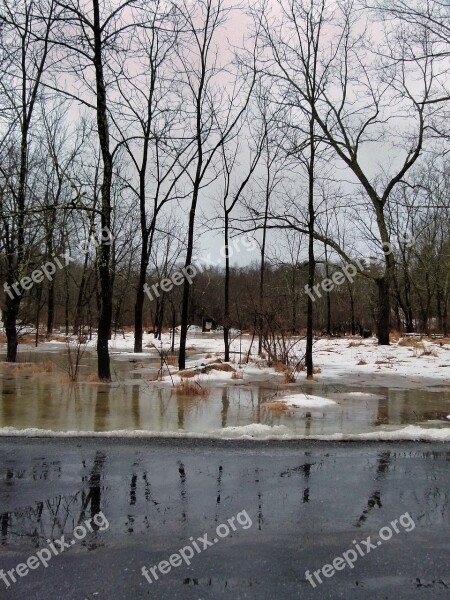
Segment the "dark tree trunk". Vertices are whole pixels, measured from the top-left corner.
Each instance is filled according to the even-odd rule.
[[[175,338],[176,318],[176,312],[175,307],[176,306],[172,305],[172,329],[171,348],[171,352],[174,353],[175,349]]]
[[[352,290],[351,285],[350,283],[348,287],[349,291],[350,302],[351,316],[351,335],[354,336],[356,335],[355,311],[354,300],[354,296]]]
[[[73,335],[78,335],[80,326],[82,309],[85,292],[86,282],[86,277],[88,261],[89,254],[86,251],[85,255],[82,274],[79,288],[78,293],[73,326]]]
[[[16,298],[16,296],[12,299],[6,294],[5,303],[6,310],[5,313],[5,330],[7,338],[7,353],[6,362],[16,362],[18,341],[16,325],[20,302],[20,298]]]
[[[378,345],[389,345],[390,319],[391,302],[390,301],[390,293],[389,276],[387,272],[385,276],[376,280],[378,291],[378,310],[377,329]]]
[[[140,265],[139,278],[134,310],[134,329],[135,333],[134,346],[134,352],[139,353],[143,352],[143,309],[145,293],[144,288],[146,278],[148,262],[148,238],[146,234],[144,234],[142,242]]]
[[[310,146],[310,154],[308,166],[308,230],[309,234],[308,245],[308,286],[311,291],[314,285],[316,265],[314,251],[314,231],[315,221],[314,198],[315,139],[314,136],[314,119],[310,118],[309,142]],[[313,301],[310,294],[307,294],[307,334],[305,356],[305,361],[307,372],[307,379],[313,378],[313,357],[312,353],[313,345]]]
[[[230,321],[229,293],[230,277],[230,269],[229,250],[228,246],[229,240],[229,233],[228,212],[225,210],[224,238],[225,246],[225,270],[224,293],[224,320],[223,327],[224,349],[225,349],[224,358],[225,362],[229,362],[230,358],[230,343],[229,339]]]
[[[189,312],[190,288],[191,283],[186,276],[184,280],[181,314],[180,348],[178,365],[180,370],[185,369],[186,355],[186,348]],[[189,217],[188,240],[185,264],[185,268],[190,267],[191,265],[193,251],[194,235],[195,215],[198,197],[200,182],[199,177],[194,187],[193,197],[190,210]],[[200,173],[198,168],[198,170],[198,176]]]
[[[327,335],[331,336],[331,296],[330,292],[326,292],[326,296],[327,318],[327,326],[326,324]],[[325,264],[326,272],[326,277],[328,280],[329,276],[328,255],[328,254],[325,246],[325,256],[326,266]]]
[[[100,23],[100,13],[99,0],[93,0],[94,26],[94,62],[96,81],[96,98],[97,102],[96,113],[98,134],[103,164],[103,176],[101,188],[101,199],[102,203],[101,220],[102,229],[110,231],[111,219],[111,194],[113,163],[110,148],[109,129],[107,115],[107,100],[103,69],[103,52],[102,29]],[[100,285],[101,308],[99,317],[97,345],[98,365],[98,378],[105,381],[111,381],[110,361],[108,343],[111,333],[112,311],[112,291],[110,268],[111,246],[102,242],[99,247],[99,261],[98,265]]]
[[[258,341],[258,354],[262,353],[263,333],[263,325],[264,297],[265,271],[265,255],[267,231],[268,214],[270,198],[270,166],[267,164],[265,204],[262,241],[261,248],[260,279],[259,287],[258,320],[258,328],[259,332]]]
[[[53,333],[54,319],[54,299],[55,291],[54,278],[49,284],[48,290],[47,307],[47,318],[46,335],[49,336]]]

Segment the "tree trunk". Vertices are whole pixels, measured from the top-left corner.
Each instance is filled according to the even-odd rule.
[[[94,61],[96,81],[96,95],[97,105],[96,110],[98,134],[103,164],[103,177],[101,187],[101,199],[102,203],[101,220],[102,229],[110,231],[111,221],[111,194],[113,163],[109,145],[110,141],[107,114],[107,100],[103,69],[103,52],[102,29],[100,25],[100,13],[99,0],[93,0],[94,26]],[[111,333],[112,311],[112,292],[110,266],[111,246],[102,242],[99,247],[99,262],[98,267],[99,271],[101,308],[99,318],[97,344],[98,366],[98,378],[105,381],[111,381],[110,360],[108,346],[108,342]]]
[[[49,282],[48,290],[47,307],[47,318],[46,335],[49,336],[53,333],[54,319],[54,295],[55,290],[54,279]]]
[[[351,335],[354,336],[356,335],[355,313],[354,300],[354,296],[351,288],[351,284],[348,285],[350,299],[351,317]]]
[[[310,132],[309,130],[310,156],[308,166],[308,228],[309,232],[308,247],[308,284],[310,291],[314,288],[315,273],[314,236],[315,216],[314,203],[314,172],[315,150],[314,127],[314,119],[310,118]],[[305,360],[307,372],[307,379],[313,379],[313,357],[312,353],[313,345],[313,300],[310,294],[307,294],[307,335],[305,355]]]
[[[6,294],[5,301],[5,305],[6,309],[5,314],[5,330],[7,338],[7,353],[6,362],[16,363],[18,342],[16,325],[20,302],[20,298],[16,298],[16,296],[12,299]]]
[[[389,345],[390,319],[390,311],[391,307],[390,300],[390,292],[389,275],[387,271],[385,276],[376,280],[378,291],[378,310],[377,329],[378,345]]]
[[[228,212],[225,211],[224,237],[225,249],[225,270],[224,293],[224,317],[223,330],[224,346],[225,350],[224,357],[225,362],[229,362],[230,358],[230,343],[229,339],[230,319],[229,296],[230,272],[229,250],[228,246],[229,240],[229,233]]]
[[[148,261],[148,233],[145,231],[143,235],[141,253],[139,277],[134,310],[134,330],[135,334],[134,345],[134,352],[139,353],[143,352],[143,321],[144,289],[147,271]],[[144,223],[145,221],[145,214],[144,216]]]
[[[179,371],[185,369],[186,355],[186,348],[188,324],[189,312],[190,286],[192,281],[185,277],[184,281],[182,302],[181,315],[180,345],[178,367],[179,365]],[[199,189],[201,183],[199,178],[197,178],[195,183],[189,218],[188,238],[187,249],[185,264],[185,268],[190,267],[192,259],[194,239],[194,235],[195,215]],[[199,167],[196,173],[200,173]]]
[[[331,297],[330,292],[326,292],[326,296],[327,318],[327,323],[326,327],[327,335],[331,337]],[[326,277],[328,280],[329,276],[328,255],[327,249],[327,247],[325,244],[325,261]]]
[[[259,308],[258,323],[259,334],[258,343],[258,354],[262,353],[263,329],[262,325],[263,321],[264,299],[265,268],[265,256],[266,240],[268,215],[270,196],[270,168],[268,163],[267,165],[267,174],[266,189],[265,206],[263,228],[263,232],[261,248],[260,278],[259,291],[259,297],[258,310]]]

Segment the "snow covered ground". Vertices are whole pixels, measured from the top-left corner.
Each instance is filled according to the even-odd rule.
[[[375,338],[367,339],[336,338],[332,339],[317,339],[314,345],[314,363],[321,371],[314,377],[320,383],[344,383],[363,387],[372,386],[411,388],[420,388],[441,385],[450,389],[450,343],[444,343],[438,340],[418,342],[419,346],[403,346],[402,341],[393,343],[389,346],[379,346]],[[245,379],[259,379],[263,376],[280,377],[274,370],[264,365],[265,361],[256,356],[256,343],[253,344],[251,359],[249,365],[244,365],[250,342],[250,335],[234,338],[231,345],[232,361],[241,361]],[[199,355],[187,362],[187,367],[193,367],[212,360],[216,355],[223,358],[223,341],[218,334],[200,334],[196,331],[188,337],[188,348],[198,350]],[[136,356],[140,356],[133,353],[133,335],[126,335],[125,339],[118,337],[110,343],[112,352]],[[147,333],[144,337],[144,345],[154,344],[156,348],[169,349],[170,337],[167,333],[163,335],[160,343]],[[232,376],[228,373],[221,373],[221,378],[228,379]],[[300,341],[299,350],[303,349],[304,343]],[[304,374],[300,373],[298,380],[304,379]],[[206,359],[207,354],[213,355]],[[148,353],[151,348],[145,348]]]

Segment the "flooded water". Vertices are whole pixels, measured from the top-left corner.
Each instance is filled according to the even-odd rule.
[[[0,427],[49,429],[56,431],[92,431],[141,430],[159,432],[209,433],[228,427],[240,427],[253,424],[272,426],[282,426],[294,435],[326,435],[336,433],[362,433],[412,424],[438,428],[450,426],[446,417],[450,412],[450,388],[440,387],[419,390],[371,387],[365,390],[348,386],[305,384],[286,387],[267,380],[248,382],[218,382],[210,384],[207,397],[184,397],[176,394],[171,386],[152,383],[159,367],[158,357],[152,354],[144,354],[139,360],[123,354],[112,354],[112,368],[116,382],[110,385],[85,382],[70,385],[64,378],[64,355],[57,348],[49,352],[24,352],[20,354],[21,362],[52,362],[53,368],[51,372],[36,373],[30,368],[11,369],[5,365],[0,371]],[[271,403],[286,392],[325,396],[336,401],[336,405],[327,408],[274,410]],[[93,352],[83,358],[80,379],[86,379],[86,375],[95,371],[96,358]],[[356,392],[369,392],[370,396],[358,396]]]

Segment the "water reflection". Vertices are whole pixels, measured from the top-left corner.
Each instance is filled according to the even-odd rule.
[[[0,514],[0,544],[43,546],[47,539],[72,534],[73,528],[102,511],[111,525],[110,534],[138,534],[162,531],[178,535],[181,543],[196,532],[201,533],[243,509],[252,517],[254,529],[269,535],[278,534],[281,526],[301,531],[301,535],[316,535],[318,523],[307,518],[312,507],[323,521],[339,522],[346,531],[351,527],[381,526],[407,508],[420,526],[447,525],[449,521],[448,451],[442,450],[428,451],[424,445],[414,451],[390,450],[346,450],[346,461],[338,460],[341,450],[333,450],[324,454],[323,450],[284,452],[280,458],[265,453],[236,450],[229,454],[223,452],[186,450],[183,460],[177,459],[178,451],[167,456],[167,448],[152,447],[150,453],[124,446],[115,454],[109,449],[84,449],[84,461],[78,461],[76,452],[57,459],[41,455],[45,448],[42,444],[39,460],[24,452],[20,458],[9,459],[21,463],[16,469],[6,464],[0,475],[0,494],[20,494],[12,486],[24,481],[36,482],[36,501],[31,505]],[[84,540],[88,548],[110,543],[106,535],[97,536],[95,531]],[[58,490],[70,484],[70,492],[45,499],[46,489]],[[341,479],[347,482],[345,486],[330,487],[329,483]],[[357,517],[358,506],[364,507]]]
[[[299,409],[280,412],[271,410],[270,403],[277,392],[276,387],[267,382],[249,384],[245,381],[228,386],[219,383],[211,387],[206,398],[184,397],[175,394],[170,386],[163,386],[147,381],[157,369],[157,362],[145,356],[144,368],[115,357],[114,368],[121,382],[111,385],[83,382],[74,385],[61,382],[61,372],[39,373],[27,377],[20,371],[0,370],[0,427],[51,429],[61,431],[75,430],[90,431],[143,430],[167,432],[181,431],[206,433],[227,427],[243,426],[255,423],[272,426],[281,425],[298,435],[328,435],[336,432],[349,433],[362,433],[375,430],[380,427],[389,428],[416,423],[432,427],[450,427],[446,415],[450,414],[450,389],[441,387],[437,393],[433,389],[411,390],[376,388],[364,389],[377,396],[368,397],[351,395],[357,388],[333,385],[327,386],[305,384],[289,389],[289,393],[310,393],[335,399],[337,406],[326,409]],[[94,358],[87,359],[86,369]],[[42,352],[39,356],[42,361],[46,356]],[[131,376],[139,374],[139,380]]]

